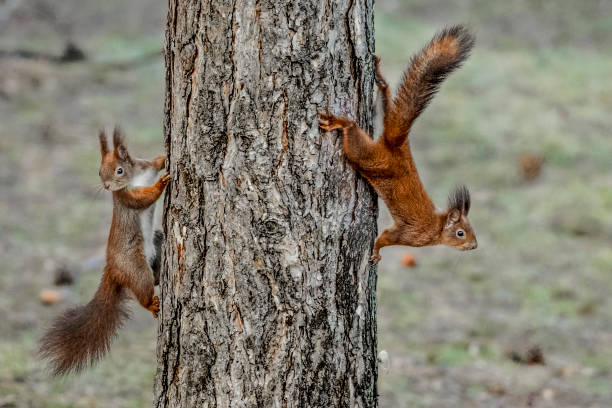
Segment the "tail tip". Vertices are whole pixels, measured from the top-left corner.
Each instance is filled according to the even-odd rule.
[[[466,25],[462,24],[457,24],[445,28],[441,31],[437,37],[439,39],[450,37],[455,38],[458,42],[460,53],[466,55],[470,52],[473,47],[475,43],[475,37],[470,29]]]

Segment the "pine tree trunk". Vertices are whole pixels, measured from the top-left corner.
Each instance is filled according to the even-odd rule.
[[[374,192],[345,160],[338,132],[326,134],[318,130],[318,113],[328,111],[356,119],[367,131],[372,129],[373,63],[373,0],[296,0],[290,1],[170,0],[167,26],[165,132],[172,181],[167,191],[164,223],[166,238],[160,287],[162,308],[159,319],[158,358],[154,403],[156,407],[376,407],[376,270],[368,263],[376,233],[377,206]]]

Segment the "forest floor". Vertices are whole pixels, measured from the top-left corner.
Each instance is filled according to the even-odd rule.
[[[467,183],[473,196],[470,218],[479,239],[478,250],[464,253],[447,248],[385,248],[378,272],[378,348],[389,356],[379,367],[380,407],[612,407],[612,175],[612,82],[609,78],[612,61],[612,6],[605,2],[468,1],[459,6],[436,0],[392,1],[376,1],[376,47],[390,82],[396,85],[409,57],[443,25],[467,21],[479,37],[474,53],[462,69],[447,80],[436,99],[418,121],[410,138],[423,181],[435,202],[442,208],[449,190],[456,184]],[[134,305],[133,318],[120,333],[107,359],[82,375],[50,380],[33,353],[42,329],[65,305],[89,300],[99,280],[111,207],[107,193],[99,191],[97,128],[121,123],[134,150],[146,158],[162,151],[163,63],[161,56],[166,4],[147,1],[23,2],[8,21],[0,21],[0,50],[24,49],[60,55],[67,39],[72,39],[85,51],[86,60],[69,64],[0,56],[0,315],[0,407],[150,407],[155,366],[155,325],[149,313]],[[57,287],[64,301],[45,307],[39,300],[40,290],[53,287],[55,271],[64,265],[76,278],[74,285]],[[519,162],[526,153],[545,159],[541,173],[531,181],[522,177]],[[400,260],[408,252],[416,258],[416,267],[403,267]],[[391,224],[381,204],[380,229]]]

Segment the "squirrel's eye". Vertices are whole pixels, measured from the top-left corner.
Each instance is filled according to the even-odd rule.
[[[463,230],[458,230],[456,233],[457,236],[460,237],[464,237],[464,235],[465,235]]]
[[[123,174],[123,169],[120,167],[116,169],[116,173],[120,175],[121,174]]]

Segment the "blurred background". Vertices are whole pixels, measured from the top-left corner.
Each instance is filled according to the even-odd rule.
[[[450,76],[411,134],[413,152],[426,187],[437,205],[443,208],[449,189],[463,182],[471,188],[473,201],[470,217],[480,242],[477,251],[461,253],[448,248],[385,248],[379,269],[378,326],[381,359],[379,385],[380,407],[612,407],[612,123],[612,2],[603,0],[505,1],[377,0],[376,5],[376,48],[389,81],[395,86],[411,54],[424,45],[441,26],[461,22],[469,23],[478,37],[475,52],[460,71]],[[111,211],[108,195],[99,191],[97,128],[120,123],[125,130],[132,150],[145,158],[162,152],[163,62],[161,55],[167,3],[150,1],[0,0],[0,407],[150,407],[155,360],[155,326],[146,310],[133,306],[133,320],[121,331],[108,358],[82,375],[49,380],[33,354],[42,327],[67,304],[89,301],[99,281]],[[379,228],[392,224],[383,204]]]

